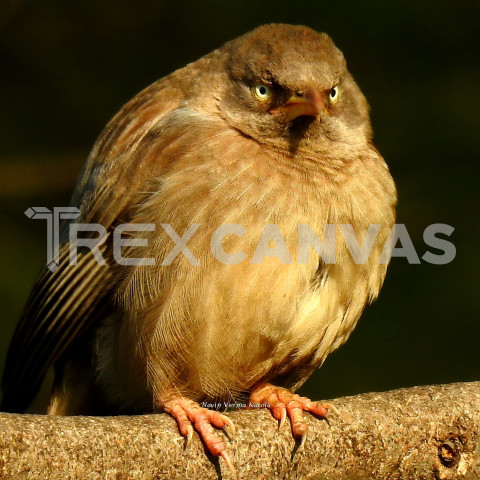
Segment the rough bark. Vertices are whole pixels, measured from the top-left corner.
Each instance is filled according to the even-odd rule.
[[[308,416],[309,436],[304,447],[296,451],[288,425],[278,432],[276,422],[267,411],[233,411],[228,414],[236,425],[238,432],[234,440],[225,440],[235,464],[239,479],[258,480],[282,479],[323,480],[382,479],[397,480],[480,479],[480,382],[410,388],[383,393],[372,393],[333,400],[341,415],[330,414],[327,421]],[[54,417],[35,415],[0,414],[0,478],[64,480],[69,479],[123,479],[208,480],[229,479],[233,477],[223,462],[207,456],[196,435],[188,450],[184,451],[184,439],[180,437],[174,421],[165,414],[115,417]]]

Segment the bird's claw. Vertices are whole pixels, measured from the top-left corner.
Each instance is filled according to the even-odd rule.
[[[194,430],[191,424],[190,424],[186,426],[187,433],[186,438],[186,442],[185,449],[188,449],[189,445],[190,446],[193,436]]]
[[[234,437],[236,433],[236,429],[232,421],[226,416],[222,414],[220,414],[220,417],[224,424],[229,427],[230,436],[233,437]]]
[[[228,427],[233,436],[235,433],[235,427],[232,421],[226,416],[218,412],[204,408],[192,400],[184,398],[180,396],[172,396],[165,400],[160,400],[158,404],[161,409],[172,416],[176,420],[181,434],[186,437],[186,449],[192,441],[194,429],[196,430],[209,452],[216,457],[223,457],[228,467],[235,476],[236,474],[230,457],[226,451],[226,447],[224,442],[216,433],[213,427],[220,428]]]
[[[279,429],[283,428],[287,415],[290,419],[293,437],[300,440],[299,448],[303,448],[307,435],[308,427],[303,418],[303,412],[306,411],[322,417],[326,416],[328,410],[332,410],[339,415],[338,410],[330,403],[313,402],[309,399],[292,393],[284,388],[274,386],[270,384],[262,384],[252,391],[250,398],[250,404],[268,404],[273,415],[279,422]]]
[[[331,403],[330,403],[326,402],[328,403],[323,403],[323,407],[329,411],[331,410],[332,411],[337,415],[340,417],[341,417],[340,411]]]
[[[284,426],[287,415],[287,411],[285,407],[283,407],[281,413],[281,417],[279,423],[279,429],[280,431],[283,427]]]
[[[222,456],[227,466],[230,470],[234,478],[237,478],[236,470],[235,469],[229,455],[228,454],[226,450],[225,450],[220,453],[220,456]]]
[[[307,436],[308,432],[308,430],[306,430],[300,437],[300,444],[298,448],[298,450],[302,449],[306,441]]]

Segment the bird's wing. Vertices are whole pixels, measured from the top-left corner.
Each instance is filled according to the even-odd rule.
[[[114,283],[114,276],[108,261],[111,251],[109,239],[112,230],[119,223],[128,222],[131,212],[142,198],[144,187],[152,170],[164,168],[160,161],[155,163],[155,154],[145,154],[160,132],[158,126],[167,115],[181,105],[182,94],[168,76],[144,90],[128,103],[110,122],[97,141],[81,175],[72,201],[73,205],[80,208],[81,213],[77,223],[101,223],[107,231],[107,241],[99,248],[108,265],[100,265],[90,251],[79,253],[77,265],[70,265],[68,236],[63,234],[60,249],[58,269],[54,272],[45,267],[41,273],[28,300],[10,345],[2,382],[3,397],[0,410],[22,412],[28,407],[40,386],[47,369],[62,355],[72,342],[108,313]]]

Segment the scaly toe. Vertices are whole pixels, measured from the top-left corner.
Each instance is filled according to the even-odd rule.
[[[308,427],[303,418],[303,410],[300,405],[296,400],[291,400],[286,406],[289,418],[290,418],[292,431],[294,438],[298,438],[302,437],[307,433]]]

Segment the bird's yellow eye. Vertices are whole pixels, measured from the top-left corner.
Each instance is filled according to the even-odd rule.
[[[258,99],[262,101],[267,101],[271,98],[272,94],[272,90],[269,86],[262,84],[258,84],[260,85],[256,85],[253,89],[253,92],[257,98]]]
[[[332,104],[337,102],[339,97],[339,90],[338,86],[335,86],[330,90],[329,95],[329,100]]]

